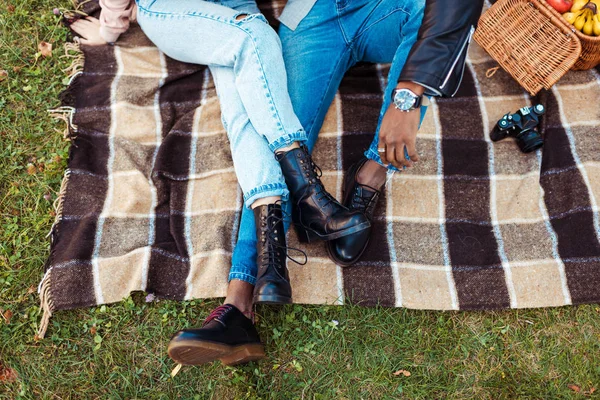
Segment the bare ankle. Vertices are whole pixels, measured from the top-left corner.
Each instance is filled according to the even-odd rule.
[[[376,189],[381,189],[385,185],[387,174],[387,169],[376,162],[369,159],[360,169],[357,175],[357,179],[358,183],[369,186]]]
[[[224,304],[231,304],[247,316],[251,314],[253,305],[253,295],[254,285],[244,281],[234,279],[230,281],[227,293],[227,296],[224,301]]]
[[[283,147],[278,149],[276,152],[279,153],[286,152],[295,149],[300,148],[300,143],[298,142],[294,142],[289,146]]]

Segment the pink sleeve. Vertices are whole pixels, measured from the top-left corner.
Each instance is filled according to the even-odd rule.
[[[110,43],[115,42],[118,38],[120,34],[124,32],[129,28],[129,24],[135,4],[134,0],[100,0],[101,9],[100,22],[100,34],[104,40]]]

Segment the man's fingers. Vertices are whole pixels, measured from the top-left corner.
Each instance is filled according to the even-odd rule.
[[[410,158],[410,160],[414,162],[419,161],[419,156],[416,150],[416,144],[414,141],[407,143],[406,149],[407,148],[408,155]]]
[[[382,162],[385,164],[388,164],[387,155],[387,151],[385,142],[383,142],[380,140],[378,144],[377,150]],[[379,151],[382,150],[384,151]]]
[[[389,152],[388,158],[390,162],[394,167],[398,168],[402,168],[401,164],[398,158],[398,150],[399,148],[397,144],[393,146],[392,146]]]
[[[402,169],[405,167],[410,167],[409,163],[410,162],[405,159],[405,152],[404,148],[405,148],[404,144],[402,144],[396,148],[396,155],[397,165],[395,165],[398,169]]]

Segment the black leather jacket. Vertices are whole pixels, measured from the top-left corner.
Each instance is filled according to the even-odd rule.
[[[482,10],[484,0],[427,0],[422,25],[419,31],[417,41],[412,48],[406,63],[400,76],[400,81],[412,81],[420,84],[426,88],[426,94],[436,96],[451,97],[457,92],[462,80],[468,47]]]

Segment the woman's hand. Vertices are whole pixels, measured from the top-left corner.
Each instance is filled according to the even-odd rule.
[[[93,17],[87,17],[79,19],[70,25],[70,28],[80,36],[79,40],[82,44],[95,46],[100,45],[104,45],[108,43],[101,37],[100,32],[100,21]]]
[[[379,153],[383,163],[392,165],[399,169],[406,167],[412,167],[414,162],[418,161],[419,157],[416,148],[416,135],[419,127],[421,108],[407,112],[399,111],[392,103],[385,114],[380,127],[378,148],[386,151]],[[405,147],[410,159],[409,161],[405,157]]]

